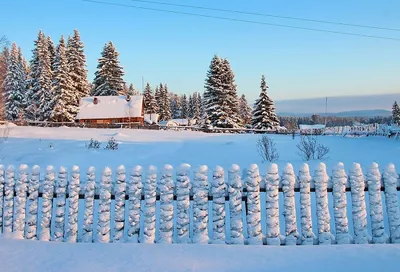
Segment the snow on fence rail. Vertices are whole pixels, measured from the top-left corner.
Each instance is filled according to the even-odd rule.
[[[49,241],[81,242],[188,243],[212,243],[286,245],[390,243],[400,243],[400,212],[398,200],[400,181],[394,165],[390,164],[381,175],[378,165],[374,162],[364,174],[359,164],[353,163],[348,176],[344,170],[344,165],[339,163],[333,168],[332,177],[327,174],[325,163],[319,163],[312,177],[307,164],[302,164],[297,176],[291,164],[287,164],[280,172],[276,164],[271,164],[262,177],[257,165],[251,165],[240,174],[240,166],[234,165],[227,171],[218,166],[212,170],[203,165],[194,170],[192,179],[190,164],[178,166],[174,180],[172,165],[166,165],[160,172],[152,165],[145,172],[140,165],[127,172],[123,165],[116,169],[114,182],[111,169],[105,168],[96,182],[95,168],[91,167],[86,171],[86,177],[82,178],[79,167],[73,166],[68,179],[68,171],[62,166],[58,172],[51,165],[46,168],[44,179],[40,181],[40,168],[35,166],[29,171],[28,165],[22,165],[16,170],[12,165],[6,168],[0,164],[0,233],[13,238]],[[316,194],[316,218],[312,218],[311,192]],[[279,211],[279,192],[283,192],[283,210]],[[300,214],[296,214],[296,191],[300,201]],[[329,213],[328,200],[333,197],[333,214]],[[389,228],[385,230],[384,219],[385,206]],[[348,218],[347,203],[351,204],[352,218]],[[367,215],[371,220],[371,238],[368,231]],[[366,204],[365,191],[369,196],[369,210]],[[349,229],[349,219],[353,222],[353,234]],[[317,233],[313,234],[313,220],[317,226]],[[280,223],[284,222],[284,234],[280,232]],[[266,233],[262,233],[262,224],[266,224]],[[261,200],[261,194],[265,194],[265,204]],[[346,192],[350,192],[351,199],[347,199]],[[279,220],[280,213],[284,216],[284,220]],[[330,227],[332,222],[335,227],[333,232]]]

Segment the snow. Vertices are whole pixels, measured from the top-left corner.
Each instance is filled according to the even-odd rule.
[[[221,244],[225,244],[225,197],[226,187],[224,177],[224,171],[222,167],[216,166],[213,172],[213,177],[212,188],[211,192],[213,197],[212,210],[213,208],[213,239],[212,243]]]
[[[98,212],[97,235],[97,242],[102,243],[110,243],[110,234],[111,228],[110,230],[111,208],[111,190],[112,182],[111,178],[112,173],[110,168],[106,167],[103,172],[103,175],[101,179],[100,188],[99,212]]]
[[[74,166],[72,169],[72,173],[68,188],[69,198],[68,197],[69,202],[68,213],[68,223],[66,237],[66,242],[77,242],[78,236],[78,209],[79,203],[80,181],[80,171],[78,166]]]
[[[46,170],[45,181],[44,179],[43,185],[42,206],[41,213],[42,215],[40,223],[41,228],[39,238],[42,241],[50,241],[51,236],[50,236],[52,216],[52,204],[54,189],[54,178],[55,180],[54,167],[49,165]]]
[[[177,200],[176,204],[177,210],[176,216],[177,232],[177,243],[189,243],[190,239],[189,237],[190,209],[190,193],[191,187],[189,175],[190,165],[186,164],[181,164],[177,170],[176,185],[176,192]]]
[[[302,130],[307,130],[320,129],[324,129],[325,127],[325,125],[318,124],[312,125],[307,125],[301,124],[299,126],[301,131]]]
[[[140,95],[130,96],[130,101],[126,101],[126,96],[100,96],[95,98],[99,99],[97,104],[93,104],[94,97],[85,97],[81,98],[80,104],[76,118],[77,120],[84,119],[101,119],[114,118],[137,117],[142,117],[142,112],[143,96]]]
[[[143,187],[142,178],[142,166],[136,166],[132,168],[132,169],[128,186],[129,206],[128,221],[129,225],[127,235],[127,241],[133,243],[139,242],[140,224],[141,197]]]
[[[268,245],[280,245],[281,243],[280,227],[279,222],[279,201],[278,203],[279,194],[278,192],[280,179],[278,172],[278,166],[274,163],[269,165],[265,179],[266,191],[266,214],[267,218],[266,220],[267,228],[267,232],[266,236]]]
[[[208,195],[209,191],[208,174],[208,167],[203,165],[198,167],[194,172],[193,189],[193,240],[192,238],[193,243],[197,243],[206,244],[209,242],[208,231],[207,225],[209,220],[208,211]]]
[[[16,198],[15,196],[14,210],[13,233],[13,237],[17,239],[23,239],[24,237],[25,222],[26,212],[26,197],[28,177],[28,165],[21,165],[19,169],[19,176],[16,181],[15,188]]]
[[[230,244],[244,244],[243,228],[242,209],[243,209],[242,202],[242,196],[243,184],[240,175],[240,167],[237,165],[233,165],[230,169],[228,174],[229,186],[228,190],[229,194],[230,221]]]
[[[94,167],[90,167],[87,172],[86,178],[85,191],[85,204],[84,219],[83,226],[82,241],[85,242],[89,243],[93,241],[93,229],[94,207],[94,199],[96,184],[95,168]]]
[[[125,167],[121,165],[117,169],[117,174],[116,183],[114,184],[115,204],[115,212],[114,210],[115,217],[113,242],[122,242],[123,240],[124,233],[125,211],[125,200],[126,188],[125,177],[126,179],[125,171]]]
[[[53,239],[55,241],[64,241],[65,217],[66,198],[68,179],[68,172],[64,167],[60,167],[58,175],[58,178],[56,182],[56,187],[55,191],[56,195],[56,199],[55,203],[56,209],[56,214]]]
[[[158,189],[160,193],[160,216],[159,239],[156,243],[169,243],[169,244],[173,242],[173,234],[174,224],[173,220],[174,216],[174,204],[173,206],[174,190],[173,169],[172,165],[165,165],[162,171],[159,184]]]
[[[154,166],[150,166],[146,174],[146,180],[144,186],[144,205],[143,209],[144,223],[144,231],[142,243],[154,243],[156,234],[156,192],[157,174],[157,170]]]
[[[38,210],[38,196],[40,184],[40,167],[36,165],[32,169],[31,175],[28,187],[29,197],[28,199],[29,203],[28,214],[26,220],[26,231],[25,235],[26,239],[30,239],[33,240],[37,239],[37,232]]]

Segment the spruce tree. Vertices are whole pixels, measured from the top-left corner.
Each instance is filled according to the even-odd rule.
[[[9,54],[9,50],[7,47],[3,47],[5,48],[0,52],[0,120],[4,120],[5,112],[5,86],[4,82],[7,75],[8,64]]]
[[[144,109],[146,114],[153,114],[158,112],[158,108],[156,103],[154,95],[149,83],[147,83],[143,93],[144,103]]]
[[[50,36],[47,37],[48,49],[50,60],[52,73],[54,70],[54,69],[56,58],[56,49],[54,44]]]
[[[156,86],[155,91],[155,95],[154,95],[158,110],[157,114],[159,114],[161,118],[161,110],[162,106],[161,95],[161,91],[163,90],[163,86],[161,83],[160,86]],[[161,120],[163,119],[159,119]]]
[[[171,118],[171,108],[170,101],[167,84],[164,84],[161,94],[161,102],[162,108],[160,111],[163,118],[163,119],[160,120],[170,120]]]
[[[193,118],[193,100],[192,95],[189,95],[188,104],[188,116],[189,118]]]
[[[244,94],[243,94],[240,99],[239,102],[239,115],[241,119],[243,125],[247,125],[251,124],[252,120],[252,110],[248,103],[246,98]]]
[[[200,110],[201,102],[200,100],[201,98],[199,93],[195,92],[196,93],[193,93],[192,99],[193,103],[192,108],[192,118],[198,121],[197,122],[201,121],[200,120]]]
[[[23,104],[25,92],[25,83],[26,77],[21,57],[20,58],[19,51],[17,45],[13,42],[11,50],[8,61],[8,65],[7,74],[5,81],[5,97],[6,119],[12,121],[17,120],[23,112],[24,108],[24,104]]]
[[[172,94],[170,98],[170,106],[172,119],[177,119],[181,117],[181,105],[179,96],[176,94]]]
[[[395,101],[392,108],[392,119],[394,124],[399,125],[400,125],[400,108],[397,102],[398,101]]]
[[[273,101],[270,98],[267,93],[268,86],[265,81],[265,77],[266,76],[262,75],[261,82],[261,91],[259,97],[254,105],[254,109],[252,113],[253,117],[252,118],[252,124],[254,129],[272,129],[276,128],[279,124],[279,119],[275,113],[275,109]]]
[[[188,104],[186,95],[185,94],[181,96],[180,105],[181,103],[181,114],[180,118],[183,119],[187,119],[188,117]]]
[[[54,65],[53,97],[52,95],[51,105],[52,111],[50,117],[52,121],[58,122],[73,121],[75,117],[77,112],[77,108],[75,104],[75,100],[74,87],[69,73],[69,69],[66,54],[66,50],[65,41],[62,35],[58,44],[56,54],[56,59]]]
[[[135,89],[133,84],[131,83],[129,86],[129,94],[132,95],[139,95],[139,92]]]

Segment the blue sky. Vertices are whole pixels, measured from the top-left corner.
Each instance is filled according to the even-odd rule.
[[[163,82],[168,83],[171,91],[182,93],[202,91],[205,77],[211,58],[215,54],[228,58],[236,75],[239,93],[247,94],[250,103],[258,96],[261,73],[266,75],[272,98],[276,100],[343,95],[358,95],[400,92],[400,41],[391,41],[330,34],[261,25],[211,19],[89,3],[78,0],[13,0],[2,3],[3,12],[0,18],[0,35],[5,34],[10,41],[14,41],[21,46],[25,55],[29,58],[37,33],[40,28],[56,42],[62,34],[66,36],[72,33],[73,29],[78,29],[85,44],[90,81],[92,80],[103,45],[112,39],[120,54],[120,61],[125,71],[125,80],[140,89],[142,76],[154,85]],[[400,1],[342,0],[277,0],[273,1],[247,0],[202,0],[159,0],[166,2],[273,14],[396,28],[400,28]],[[400,38],[400,32],[383,31],[318,24],[290,20],[169,7],[134,2],[129,0],[101,0],[108,2],[190,12],[282,24]]]

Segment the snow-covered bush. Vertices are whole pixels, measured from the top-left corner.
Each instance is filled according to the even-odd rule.
[[[383,175],[385,188],[385,198],[387,213],[389,218],[390,236],[391,243],[400,243],[400,213],[397,192],[397,181],[399,177],[393,164],[389,164],[385,170]]]
[[[14,217],[13,228],[14,233],[13,237],[17,239],[23,239],[24,237],[25,222],[26,212],[26,197],[28,181],[28,165],[21,165],[19,169],[19,176],[17,180],[15,186],[15,192],[16,194],[14,207],[15,211]]]
[[[295,193],[294,191],[296,182],[296,178],[293,167],[289,162],[285,167],[282,174],[282,187],[284,199],[284,206],[285,228],[285,234],[286,236],[285,241],[285,245],[296,245],[299,237],[299,234],[297,230],[297,225],[295,203]]]
[[[365,185],[364,176],[360,164],[354,163],[350,171],[350,179],[352,202],[352,214],[354,230],[354,242],[357,244],[367,244],[370,239],[367,228],[367,213],[365,199],[365,192],[364,194]]]
[[[266,193],[266,216],[267,234],[266,232],[267,245],[280,245],[281,243],[280,229],[279,220],[279,204],[278,200],[279,196],[279,182],[280,180],[278,172],[278,166],[275,164],[270,164],[267,170],[267,173],[265,177]]]
[[[73,166],[72,171],[71,179],[69,183],[68,190],[69,196],[68,221],[66,239],[64,239],[68,242],[77,242],[78,234],[78,209],[79,203],[80,181],[80,170],[78,166]]]
[[[262,245],[263,241],[261,223],[261,217],[260,194],[260,184],[261,178],[260,178],[258,166],[256,164],[252,164],[249,168],[245,170],[245,184],[247,192],[247,214],[246,218],[247,222],[248,242],[249,244],[258,245]]]
[[[229,186],[228,190],[229,194],[230,221],[230,244],[243,244],[244,242],[243,230],[242,207],[242,192],[243,188],[242,181],[240,175],[240,169],[238,165],[232,165],[229,171],[228,176],[228,181]]]
[[[384,224],[384,217],[382,205],[381,188],[381,174],[377,163],[373,163],[369,169],[366,177],[368,186],[369,202],[369,206],[371,222],[372,236],[372,243],[376,244],[380,243],[384,243],[388,242],[389,236],[385,231]]]
[[[95,167],[90,167],[87,172],[86,178],[85,189],[85,208],[82,232],[82,242],[89,243],[93,241],[93,231],[94,209],[94,200],[96,184],[95,175]]]
[[[67,171],[64,167],[60,167],[58,175],[58,178],[56,182],[56,187],[55,191],[56,195],[56,199],[55,203],[56,209],[54,230],[54,234],[53,241],[63,241],[64,235],[65,217],[66,197],[68,181],[67,175]]]
[[[171,165],[165,165],[162,171],[159,184],[160,200],[160,217],[159,236],[158,243],[169,243],[169,244],[173,242],[173,234],[174,224],[173,220],[174,210],[173,200],[174,196],[174,191],[173,168]]]
[[[101,143],[99,141],[92,138],[91,138],[88,144],[86,144],[86,147],[89,149],[99,149],[101,145]]]
[[[4,166],[2,165],[0,165],[0,235],[3,231],[3,201],[4,193],[5,175]]]
[[[129,226],[127,234],[128,236],[127,238],[128,242],[136,243],[139,242],[140,226],[140,220],[141,200],[141,196],[143,187],[142,180],[142,166],[136,166],[131,170],[130,178],[128,186],[129,206],[129,219],[128,217]]]
[[[325,146],[326,145],[319,144],[316,136],[308,135],[303,135],[300,137],[300,141],[296,146],[298,149],[298,154],[303,160],[307,161],[316,159],[320,160],[329,159],[328,155],[330,151],[329,147]]]
[[[191,187],[189,175],[190,165],[186,164],[181,164],[177,171],[176,182],[176,192],[177,200],[176,204],[177,212],[176,220],[177,228],[177,243],[189,243],[189,227],[190,219],[189,215],[190,203],[190,193]]]
[[[113,242],[122,242],[123,240],[124,231],[125,213],[125,202],[126,188],[125,177],[126,179],[125,171],[125,167],[121,165],[117,169],[117,173],[116,182],[114,186],[115,201],[114,214],[114,233]]]
[[[47,166],[45,178],[43,185],[42,204],[42,216],[40,226],[41,224],[41,230],[39,238],[42,241],[49,241],[51,236],[50,235],[51,226],[52,210],[52,203],[54,191],[54,178],[55,180],[54,167],[52,166]]]
[[[144,222],[143,243],[155,243],[156,227],[156,214],[155,216],[156,208],[156,198],[157,176],[157,170],[154,166],[150,166],[147,172],[146,177],[146,181],[144,185],[144,208],[143,206],[144,211],[143,216],[144,214]]]
[[[111,196],[112,176],[112,172],[110,168],[106,167],[103,172],[103,173],[100,185],[99,208],[98,213],[97,236],[97,242],[102,243],[110,243],[110,228],[111,206]]]
[[[323,163],[319,163],[316,168],[314,178],[315,188],[316,204],[317,216],[318,236],[318,240],[320,245],[326,245],[331,244],[334,239],[333,235],[331,234],[330,223],[330,215],[328,205],[328,200],[327,189],[328,185],[329,177],[326,172],[326,165]]]
[[[224,177],[224,172],[223,167],[217,166],[213,172],[212,192],[213,200],[212,206],[213,214],[213,243],[225,243],[225,197],[226,187]]]
[[[350,244],[352,239],[349,233],[347,211],[347,207],[346,186],[348,181],[347,176],[345,172],[343,163],[338,163],[333,170],[332,176],[333,190],[332,189],[334,212],[335,223],[336,235],[336,242],[339,244]]]
[[[110,137],[112,138],[109,138],[107,144],[105,148],[107,150],[118,150],[119,143],[118,145],[118,143],[114,137]]]
[[[207,166],[203,165],[198,167],[194,172],[193,189],[193,240],[192,238],[193,243],[202,243],[206,244],[209,242],[208,231],[207,225],[209,220],[208,211],[208,197],[209,189],[208,174],[208,170]]]
[[[32,170],[28,187],[28,191],[29,195],[28,200],[29,201],[28,208],[28,213],[26,221],[25,236],[26,239],[30,239],[34,240],[37,239],[37,231],[38,209],[38,199],[40,183],[40,166],[35,165]]]
[[[273,162],[279,159],[279,154],[275,144],[274,140],[270,138],[266,135],[262,135],[257,141],[257,146],[258,152],[261,158],[262,158],[262,162]]]
[[[315,234],[313,233],[312,226],[311,204],[310,189],[310,185],[312,178],[310,174],[308,164],[304,164],[300,168],[298,177],[300,189],[300,202],[301,224],[301,235],[302,245],[311,245],[316,244],[317,240]]]

